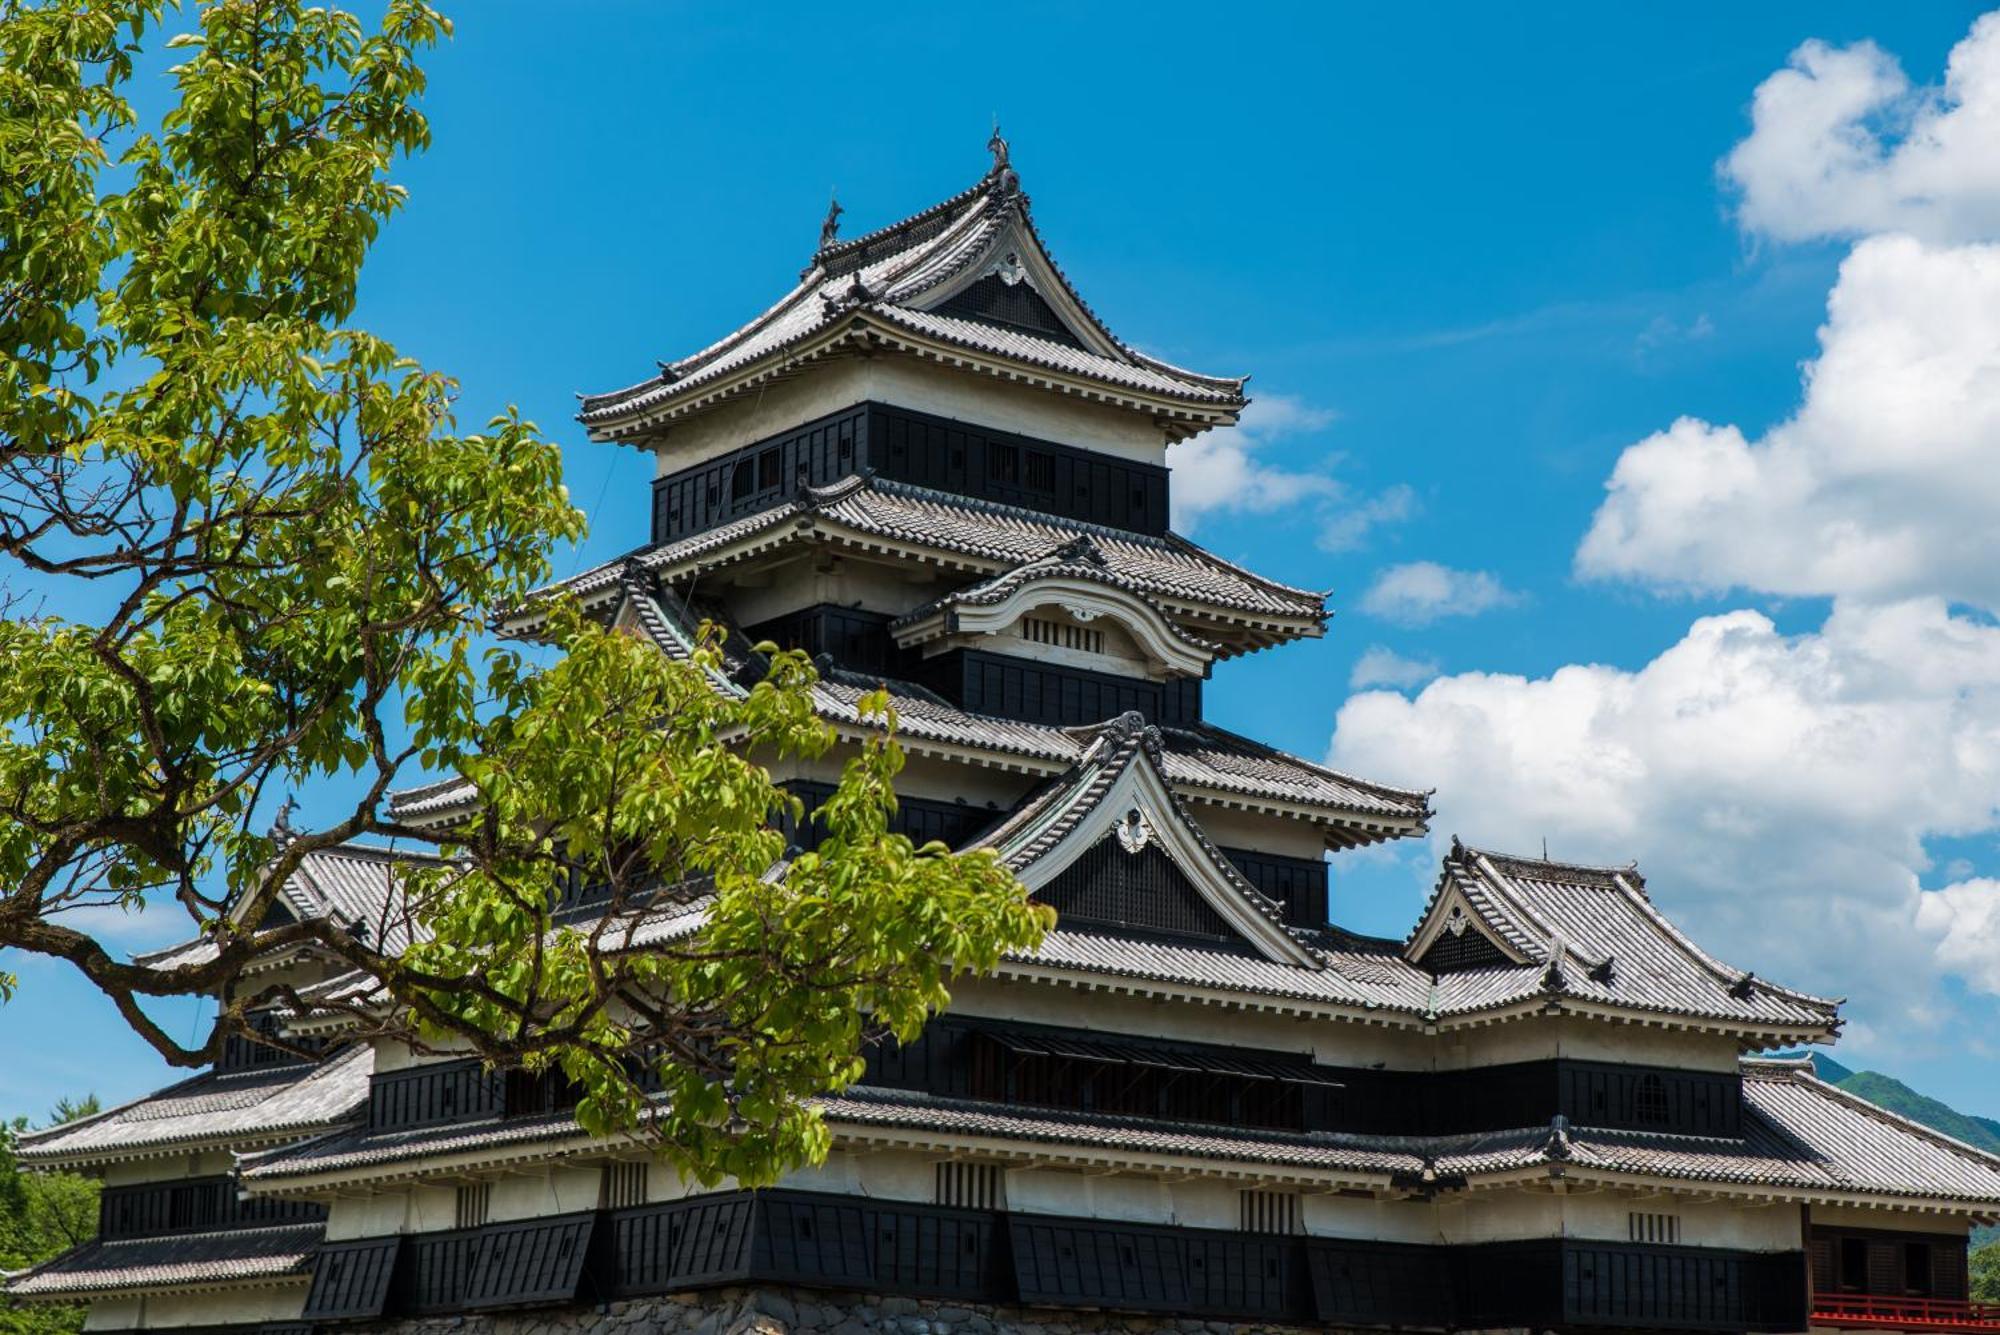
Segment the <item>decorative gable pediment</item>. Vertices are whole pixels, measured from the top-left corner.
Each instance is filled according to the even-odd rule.
[[[1475,891],[1448,861],[1429,908],[1405,947],[1405,958],[1431,973],[1446,973],[1468,968],[1535,964],[1543,962],[1544,952],[1537,951],[1531,938],[1522,933],[1517,925],[1497,920],[1494,907]]]
[[[1276,906],[1252,887],[1191,820],[1160,773],[1158,732],[1133,713],[1102,726],[1080,765],[1021,808],[980,843],[996,851],[1029,889],[1062,911],[1065,902],[1088,924],[1115,924],[1130,930],[1235,939],[1272,961],[1318,969],[1324,962],[1285,927]]]

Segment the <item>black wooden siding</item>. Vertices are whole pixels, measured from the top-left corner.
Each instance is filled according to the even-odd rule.
[[[1153,535],[1165,533],[1168,521],[1168,470],[1161,467],[876,402],[842,410],[654,481],[653,541],[664,542],[704,531],[785,502],[803,485],[822,486],[864,471],[958,495],[1014,505],[1050,515]]]
[[[1323,859],[1294,857],[1234,848],[1222,848],[1223,852],[1245,878],[1262,893],[1283,905],[1285,921],[1294,925],[1308,927],[1325,926],[1329,920],[1328,865]]]
[[[569,1303],[587,1295],[582,1292],[597,1213],[582,1213],[487,1225],[479,1228],[409,1236],[401,1306],[411,1314],[426,1315],[495,1308]]]
[[[105,1240],[322,1221],[327,1213],[322,1204],[261,1198],[241,1199],[234,1180],[224,1175],[204,1178],[103,1189],[99,1203],[99,1236]]]
[[[824,654],[840,667],[857,672],[899,678],[914,665],[915,658],[898,649],[888,628],[892,615],[831,604],[815,604],[743,628],[744,635],[752,644],[770,642],[782,649],[798,649],[817,659]]]
[[[1809,1232],[1808,1253],[1813,1291],[1832,1294],[1847,1293],[1880,1296],[1922,1296],[1961,1301],[1969,1297],[1968,1244],[1964,1235],[1825,1227],[1814,1225]],[[1913,1248],[1925,1248],[1928,1265],[1923,1272],[1912,1273]],[[1858,1268],[1848,1263],[1850,1257],[1861,1262]]]
[[[365,1320],[381,1318],[387,1308],[403,1240],[402,1236],[323,1243],[315,1260],[312,1282],[302,1314],[307,1322]]]
[[[883,1043],[869,1052],[862,1084],[991,1102],[1192,1122],[1216,1122],[1305,1131],[1447,1135],[1545,1126],[1559,1114],[1578,1126],[1728,1137],[1741,1135],[1741,1081],[1736,1075],[1561,1059],[1439,1072],[1399,1072],[1312,1064],[1299,1054],[1125,1038],[1085,1030],[990,1022],[948,1016],[930,1024],[912,1044]],[[1599,1104],[1578,1092],[1633,1090],[1651,1083],[1665,1092],[1666,1123],[1635,1119],[1617,1098]],[[1054,1038],[1107,1054],[1100,1059],[1024,1056],[1043,1038]],[[1229,1058],[1253,1061],[1267,1069],[1255,1079],[1229,1075]],[[1296,1082],[1283,1078],[1287,1064],[1299,1065]]]
[[[393,1315],[421,1315],[760,1283],[1131,1312],[1169,1312],[1222,1320],[1353,1325],[1771,1331],[1805,1328],[1804,1256],[1558,1239],[1453,1248],[1261,1234],[965,1209],[796,1191],[728,1192],[609,1213],[597,1227],[608,1245],[591,1249],[593,1215],[570,1216],[404,1239],[404,1279]],[[322,1302],[317,1278],[308,1320],[352,1320],[369,1307],[398,1240],[380,1239],[328,1247],[371,1257]]]
[[[1201,722],[1202,679],[1180,675],[1161,682],[1039,662],[1032,658],[969,649],[955,650],[924,660],[913,676],[969,711],[1028,722],[1079,727],[1135,711],[1152,722],[1173,726],[1192,726]]]
[[[905,835],[918,847],[934,840],[956,849],[976,838],[1006,813],[996,807],[974,806],[968,803],[898,796],[897,808],[888,821],[890,831]],[[782,821],[781,826],[791,843],[806,850],[816,849],[825,830],[812,815],[834,790],[832,784],[790,779],[781,785],[801,798],[806,808],[804,822]]]
[[[375,1075],[371,1079],[368,1126],[371,1130],[425,1125],[499,1115],[504,1109],[505,1081],[500,1073],[486,1070],[477,1059],[429,1064]]]

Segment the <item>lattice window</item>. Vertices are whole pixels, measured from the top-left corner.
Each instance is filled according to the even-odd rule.
[[[987,1210],[1005,1209],[1004,1171],[999,1165],[951,1161],[936,1163],[936,1204]]]
[[[1628,1228],[1629,1238],[1632,1242],[1659,1244],[1678,1244],[1680,1240],[1680,1220],[1676,1214],[1657,1212],[1629,1212],[1628,1217]]]
[[[1302,1233],[1300,1198],[1297,1193],[1269,1191],[1245,1190],[1240,1193],[1240,1227],[1243,1232],[1290,1235]]]
[[[1026,617],[1018,623],[1019,635],[1035,643],[1099,654],[1104,653],[1104,633],[1100,630],[1073,625],[1044,618]]]
[[[609,1209],[620,1209],[642,1205],[647,1202],[649,1165],[645,1160],[633,1162],[612,1162],[604,1165],[601,1192],[603,1207]]]
[[[1658,1075],[1648,1074],[1639,1078],[1634,1088],[1633,1100],[1634,1118],[1643,1125],[1665,1125],[1669,1119],[1669,1105],[1667,1092],[1664,1082]]]
[[[455,1212],[455,1226],[461,1229],[479,1227],[487,1223],[490,1207],[491,1183],[480,1183],[458,1187],[456,1195]]]

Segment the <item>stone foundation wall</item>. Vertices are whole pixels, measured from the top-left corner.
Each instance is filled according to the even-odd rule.
[[[614,1303],[606,1307],[412,1320],[370,1328],[370,1335],[908,1335],[997,1335],[1002,1331],[1027,1335],[1259,1335],[1304,1335],[1308,1329],[1320,1335],[1328,1329],[1036,1308],[1000,1307],[905,1297],[768,1287],[722,1289]]]

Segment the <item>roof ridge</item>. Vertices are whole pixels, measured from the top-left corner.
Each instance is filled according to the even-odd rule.
[[[812,265],[805,271],[806,275],[825,268],[824,260],[846,258],[857,250],[969,204],[982,195],[988,194],[1001,175],[1000,168],[991,169],[972,185],[917,212],[853,238],[836,239],[818,248],[814,253]]]
[[[1282,749],[1203,720],[1192,728],[1161,724],[1162,730],[1197,736],[1204,733],[1236,743],[1295,764],[1346,784],[1387,797],[1421,800],[1428,816],[1429,799],[1437,789],[1408,789],[1358,777],[1348,772],[1298,756]]]
[[[1198,544],[1170,529],[1164,536],[1170,546],[1194,551],[1255,583],[1261,584],[1268,589],[1313,600],[1321,608],[1322,620],[1326,615],[1324,607],[1327,595],[1322,592],[1289,585],[1254,572]]]

